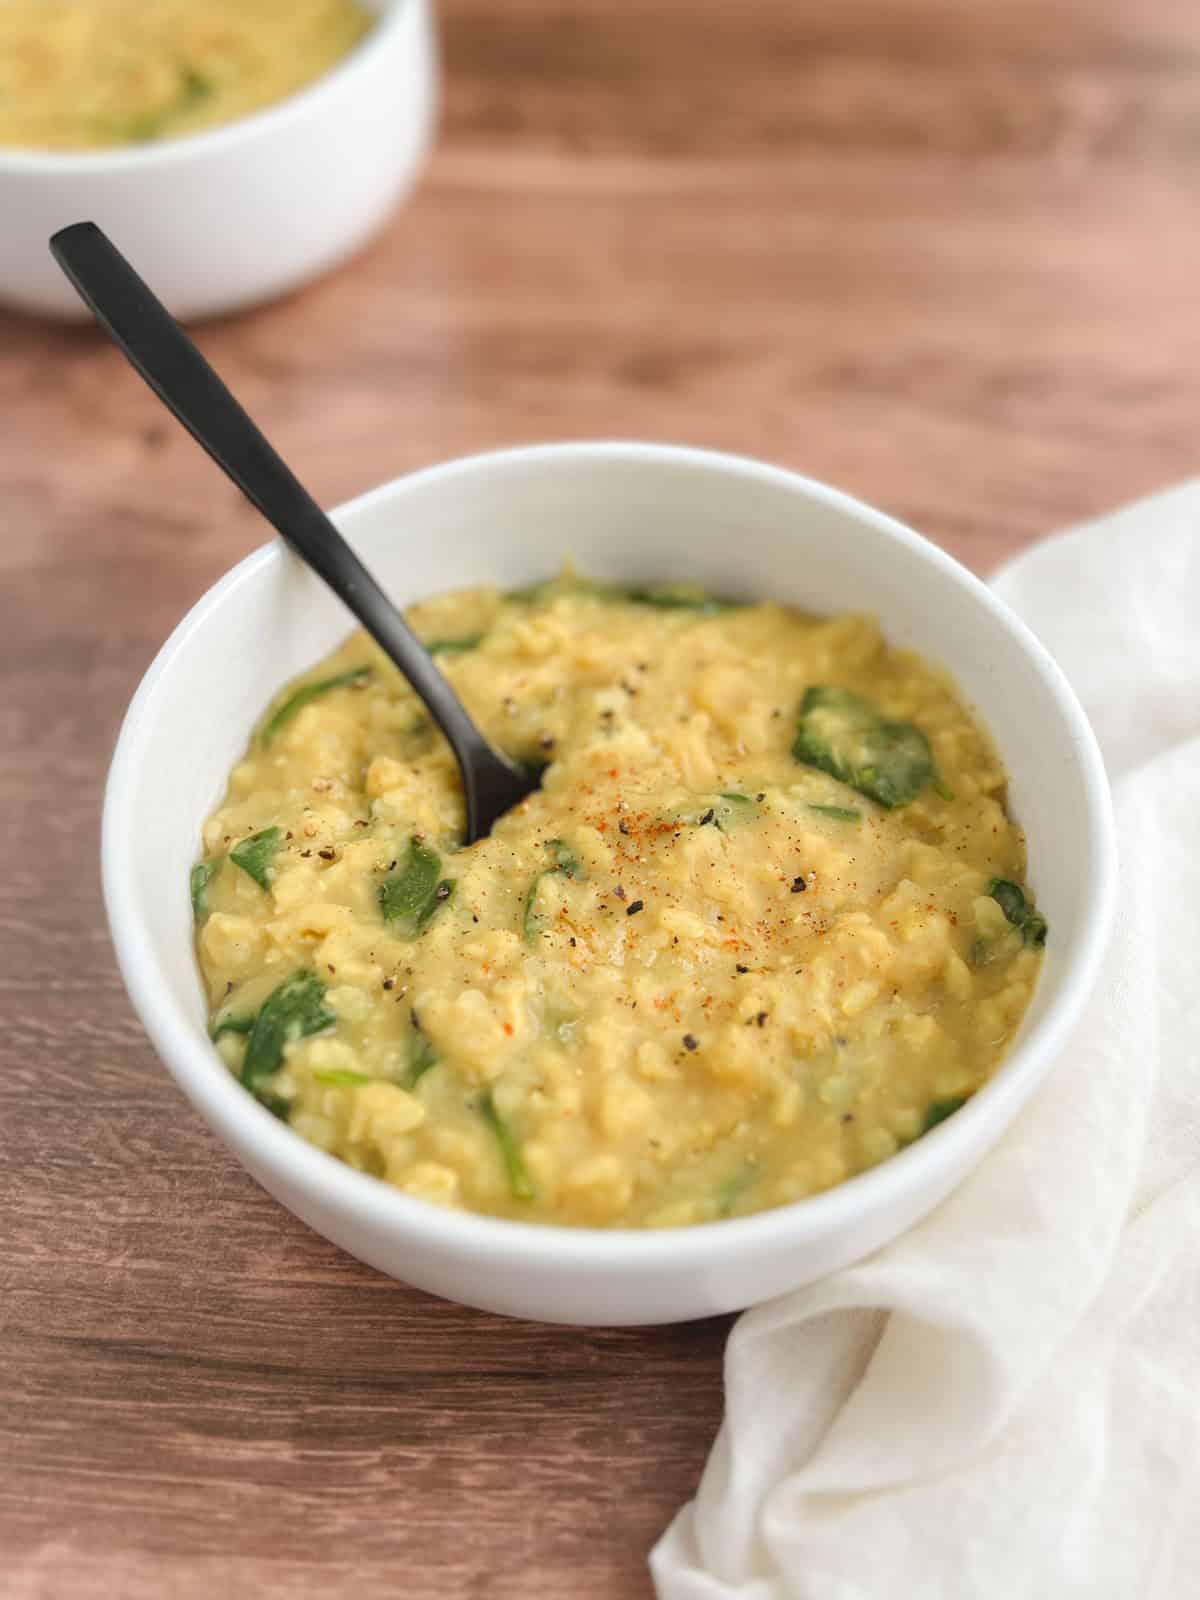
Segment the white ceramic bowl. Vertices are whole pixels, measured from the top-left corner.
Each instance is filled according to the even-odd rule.
[[[522,585],[552,573],[569,554],[592,576],[637,582],[686,579],[726,594],[769,597],[820,613],[862,608],[880,614],[890,639],[948,664],[996,737],[1010,767],[1012,808],[1028,834],[1031,881],[1052,928],[1040,983],[1013,1050],[993,1080],[957,1115],[883,1165],[814,1198],[754,1216],[666,1231],[579,1230],[503,1221],[441,1209],[405,1195],[311,1147],[257,1105],[221,1064],[206,1035],[187,884],[201,830],[268,697],[338,643],[350,626],[341,605],[277,542],[255,552],[218,583],[180,624],[148,672],[128,712],[109,777],[103,829],[103,883],[117,955],[134,1005],[167,1066],[203,1117],[270,1193],[321,1233],[374,1266],[437,1294],[488,1309],[553,1321],[614,1324],[671,1321],[741,1308],[806,1283],[878,1248],[932,1209],[998,1139],[1052,1064],[1092,987],[1112,916],[1115,856],[1108,789],[1096,743],[1078,703],[1052,658],[994,595],[946,554],[890,519],[821,484],[746,459],[673,447],[612,443],[539,447],[468,458],[403,477],[343,507],[334,517],[398,602],[476,582]]]
[[[237,310],[285,292],[336,265],[368,239],[414,180],[430,142],[435,114],[437,68],[429,0],[365,0],[381,19],[356,49],[304,90],[262,111],[193,135],[128,147],[82,152],[39,152],[0,147],[0,300],[18,309],[78,319],[88,314],[48,253],[47,240],[61,226],[89,219],[101,225],[177,316],[190,318]]]

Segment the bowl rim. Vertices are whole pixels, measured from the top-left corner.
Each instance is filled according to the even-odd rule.
[[[984,1124],[999,1117],[1004,1125],[1032,1093],[1077,1022],[1101,968],[1114,916],[1117,884],[1115,829],[1106,771],[1093,731],[1066,676],[1036,636],[991,589],[947,552],[883,512],[813,478],[742,455],[672,444],[603,440],[528,445],[459,457],[404,474],[339,505],[331,515],[348,519],[437,479],[451,481],[544,463],[622,460],[711,471],[769,484],[834,508],[889,535],[963,589],[1014,637],[1048,687],[1077,753],[1089,804],[1083,818],[1095,871],[1084,889],[1080,928],[1058,977],[1059,992],[1045,1014],[1003,1059],[993,1076],[959,1112],[884,1162],[815,1195],[753,1214],[665,1228],[589,1227],[523,1221],[446,1208],[403,1193],[309,1144],[250,1097],[157,980],[155,950],[137,911],[131,830],[124,824],[134,797],[154,692],[183,648],[232,592],[286,557],[282,541],[274,540],[253,551],[208,589],[173,630],[138,685],[119,732],[104,796],[101,848],[103,892],[118,963],[131,1000],[163,1062],[213,1128],[237,1125],[265,1171],[374,1228],[400,1235],[419,1232],[429,1248],[458,1259],[533,1261],[542,1269],[652,1273],[664,1267],[702,1267],[713,1257],[736,1253],[756,1259],[829,1236],[870,1212],[902,1201],[923,1165],[933,1174],[959,1158],[968,1172]]]
[[[109,171],[120,173],[142,169],[153,169],[198,152],[220,154],[222,149],[254,136],[259,130],[280,127],[303,115],[319,101],[337,92],[346,79],[357,74],[391,43],[391,35],[410,22],[422,0],[389,0],[373,25],[351,49],[312,80],[281,99],[208,128],[134,145],[119,145],[77,150],[60,150],[0,144],[0,179],[7,175],[59,178],[76,175],[90,177]]]

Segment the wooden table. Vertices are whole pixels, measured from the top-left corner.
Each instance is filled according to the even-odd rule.
[[[838,7],[770,0],[447,0],[443,13],[448,78],[440,149],[416,197],[371,249],[336,277],[268,310],[206,328],[202,342],[317,492],[330,504],[409,467],[488,446],[563,436],[645,436],[740,449],[831,479],[915,523],[980,570],[1045,532],[1194,471],[1199,407],[1197,165],[1200,154],[1200,10],[1164,0],[1005,0],[852,0]],[[97,886],[97,812],[106,759],[125,702],[169,628],[220,572],[264,537],[260,524],[97,335],[0,316],[0,447],[3,877],[0,892],[0,1590],[5,1596],[137,1600],[396,1594],[411,1600],[619,1600],[649,1594],[645,1552],[696,1482],[720,1416],[723,1321],[649,1331],[572,1332],[510,1323],[440,1303],[363,1268],[305,1229],[260,1192],[182,1103],[132,1018],[111,958]]]

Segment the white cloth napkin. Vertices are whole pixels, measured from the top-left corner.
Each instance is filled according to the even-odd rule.
[[[1092,719],[1113,778],[1122,861],[1118,933],[1095,999],[1064,1057],[1006,1139],[932,1217],[873,1258],[741,1317],[726,1350],[726,1416],[694,1502],[681,1511],[650,1557],[659,1600],[1183,1600],[1200,1600],[1200,483],[1182,487],[1040,545],[1000,572],[994,584],[1059,659]]]

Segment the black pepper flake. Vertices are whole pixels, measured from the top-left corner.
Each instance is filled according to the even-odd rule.
[[[292,832],[288,831],[285,835],[285,841],[291,841],[294,836]]]
[[[435,899],[439,901],[445,901],[451,893],[452,887],[450,881],[444,880],[437,885],[435,892]]]
[[[623,818],[618,821],[618,830],[623,836],[628,836],[630,830],[627,823]]]
[[[577,942],[575,936],[569,936],[569,943],[572,948],[576,948]]]
[[[318,854],[320,858],[326,861],[332,861],[335,857],[336,851],[331,847],[323,847],[318,850]]]
[[[791,893],[795,894],[805,892],[807,888],[807,884],[803,875],[798,875],[793,880],[791,886]]]
[[[623,886],[617,885],[613,892],[618,900],[625,901],[627,897]]]
[[[756,801],[760,803],[765,800],[765,792],[758,792],[755,797]]]
[[[689,1051],[695,1051],[699,1046],[699,1040],[693,1035],[689,1033],[683,1036],[682,1042],[685,1048]]]
[[[301,858],[306,859],[311,858],[313,852],[309,849],[305,849],[300,852]]]
[[[841,1120],[843,1124],[847,1124],[855,1120],[853,1113],[847,1112],[842,1115]]]
[[[389,977],[383,980],[382,986],[385,991],[390,991],[396,986],[393,978]]]
[[[709,808],[700,818],[700,825],[706,825],[712,823],[715,817],[715,808]]]
[[[747,974],[750,970],[748,966],[739,963],[735,965],[735,969],[736,973],[743,975]]]
[[[755,1015],[754,1020],[759,1028],[764,1027],[768,1018],[768,1012],[761,1011]]]
[[[644,909],[644,901],[639,899],[629,903],[626,909],[627,916],[632,916],[640,912]]]

